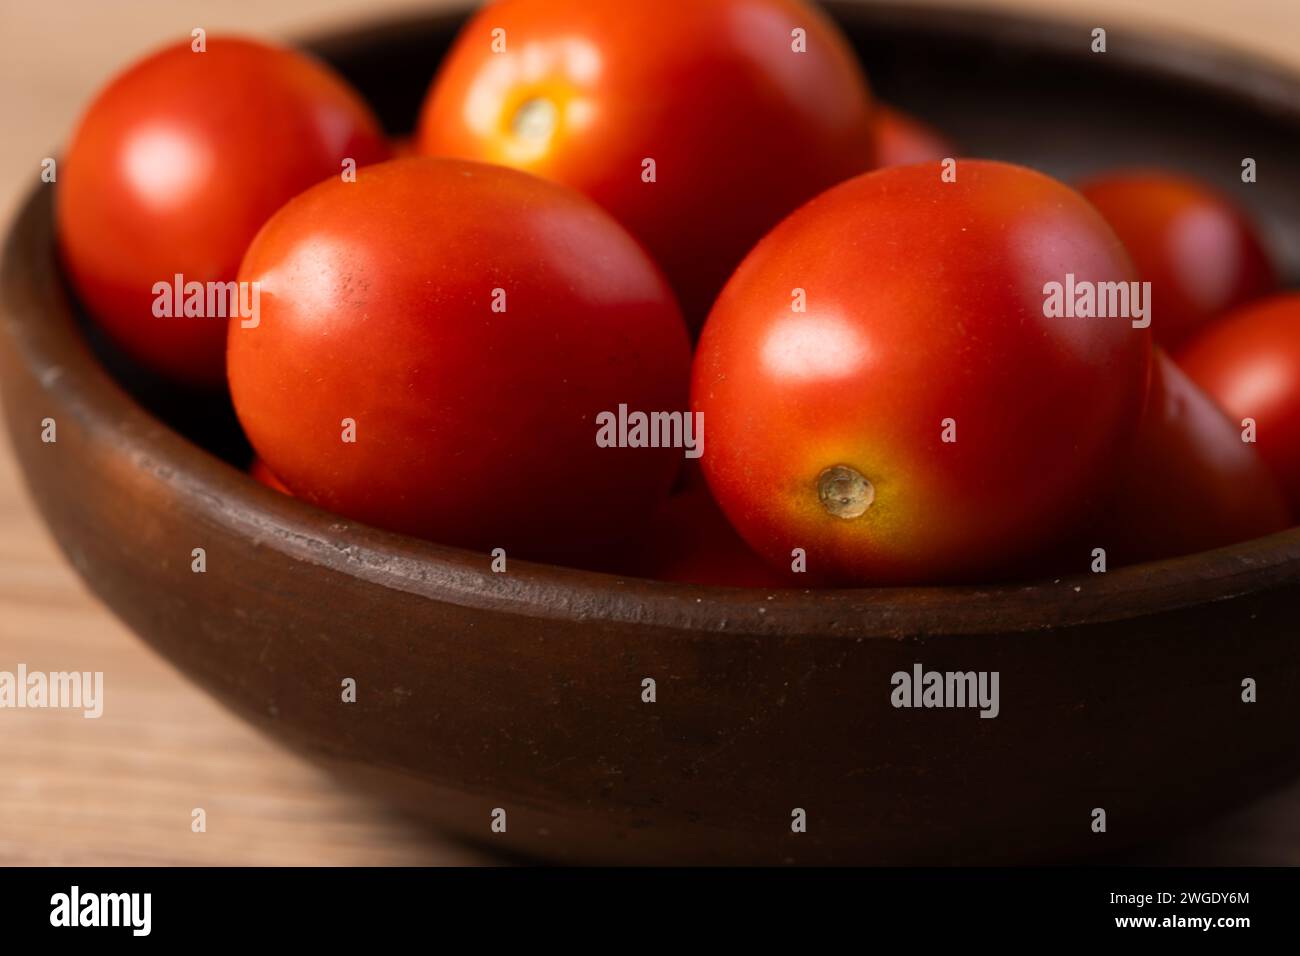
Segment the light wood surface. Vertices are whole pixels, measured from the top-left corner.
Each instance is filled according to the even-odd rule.
[[[105,673],[105,713],[96,721],[63,710],[0,711],[0,864],[467,864],[492,862],[486,854],[436,839],[345,790],[313,767],[258,735],[206,697],[136,639],[88,594],[38,521],[6,443],[0,446],[0,670],[91,670]],[[0,0],[0,221],[6,222],[37,172],[41,158],[54,153],[88,97],[107,76],[140,53],[201,26],[281,37],[354,22],[389,12],[434,7],[428,0],[229,0],[220,4],[195,0],[49,0],[37,4]],[[1200,33],[1300,67],[1300,0],[1053,0],[984,0],[964,5],[1043,9],[1100,25],[1137,22],[1150,29]],[[1140,862],[1300,864],[1300,785],[1275,794],[1174,844],[1136,854]],[[207,833],[191,833],[191,811],[200,806],[207,812]]]

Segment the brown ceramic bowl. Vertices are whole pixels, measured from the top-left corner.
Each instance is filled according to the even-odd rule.
[[[37,187],[10,232],[3,258],[0,379],[11,436],[33,498],[79,574],[134,630],[220,700],[267,732],[444,830],[536,857],[579,862],[985,862],[1071,859],[1130,846],[1192,822],[1293,773],[1300,759],[1300,530],[1182,559],[1028,586],[763,592],[671,585],[515,562],[506,576],[489,573],[487,557],[359,526],[263,488],[240,472],[243,450],[225,411],[204,417],[91,343],[55,264],[49,187]],[[1026,162],[1065,177],[1120,162],[1149,161],[1230,179],[1246,154],[1259,160],[1260,182],[1237,190],[1263,223],[1289,277],[1300,275],[1300,81],[1255,62],[1185,43],[1110,30],[1108,54],[1091,54],[1089,27],[931,9],[835,6],[884,97],[951,132],[970,153]],[[392,22],[314,44],[360,85],[394,130],[409,124],[458,16]],[[890,675],[920,662],[928,669],[999,671],[1001,714],[892,708]],[[340,703],[342,678],[358,680],[358,702]],[[1258,681],[1259,703],[1241,702],[1243,678]],[[206,548],[207,573],[191,573],[191,549]],[[57,444],[39,440],[44,417],[57,419]],[[657,680],[657,703],[641,703],[642,679]],[[807,810],[807,833],[791,833],[793,808]],[[507,810],[507,832],[490,832],[493,809]],[[1093,808],[1107,810],[1107,832],[1092,831]]]

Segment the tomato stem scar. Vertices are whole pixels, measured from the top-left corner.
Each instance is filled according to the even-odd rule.
[[[514,134],[524,139],[536,141],[548,139],[554,131],[558,120],[558,111],[556,106],[549,98],[533,97],[522,102],[515,112],[511,124]]]
[[[853,519],[865,513],[874,501],[875,491],[871,482],[853,468],[843,465],[835,465],[824,470],[818,477],[818,492],[820,501],[829,514],[845,519]]]

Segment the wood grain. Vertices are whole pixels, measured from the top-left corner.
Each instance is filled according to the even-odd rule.
[[[466,864],[490,861],[487,855],[438,840],[341,789],[326,775],[258,735],[201,693],[113,619],[84,589],[33,514],[6,443],[0,450],[0,670],[23,663],[32,669],[104,670],[110,697],[104,718],[93,721],[62,711],[2,711],[0,720],[0,864]],[[428,8],[423,0],[284,0],[273,5],[240,0],[218,6],[193,0],[103,4],[94,0],[65,0],[56,4],[0,4],[0,113],[7,145],[0,159],[0,214],[7,218],[43,158],[64,138],[80,107],[106,75],[142,51],[199,25],[277,35],[374,16],[382,10]],[[1300,65],[1300,21],[1293,0],[1147,0],[1135,11],[1131,0],[1072,2],[1054,3],[1054,14],[1074,13],[1105,26],[1111,19],[1209,35]],[[1266,799],[1181,841],[1140,854],[1139,861],[1200,863],[1300,863],[1300,786]],[[208,811],[208,832],[190,833],[190,810],[198,806]],[[1028,0],[1000,0],[971,6],[1039,7]]]

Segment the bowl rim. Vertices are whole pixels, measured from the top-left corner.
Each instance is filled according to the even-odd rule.
[[[204,519],[303,562],[436,601],[530,618],[560,619],[593,624],[632,624],[667,630],[789,637],[875,639],[1033,631],[1136,618],[1276,587],[1300,578],[1300,527],[1212,551],[1052,580],[1017,584],[859,588],[757,589],[665,582],[510,559],[508,574],[493,574],[488,555],[377,529],[334,515],[263,485],[151,416],[109,373],[92,352],[80,329],[58,264],[53,221],[53,190],[39,182],[28,194],[8,228],[0,261],[0,332],[34,386],[47,399],[46,415],[71,414],[87,434],[109,445]],[[1300,75],[1201,41],[1143,38],[1128,42],[1116,61],[1132,68],[1209,85],[1281,115],[1300,118]],[[833,12],[870,9],[886,18],[905,15],[923,28],[961,30],[1007,26],[1017,42],[1048,40],[1051,48],[1078,41],[1078,26],[1068,21],[956,8],[834,3]],[[467,14],[465,10],[397,16],[367,28],[373,37],[420,22],[451,22]],[[309,39],[305,45],[318,54],[344,50],[356,32],[336,31]],[[18,398],[17,385],[2,381],[7,407]],[[1195,55],[1207,48],[1215,51],[1211,70]],[[17,409],[5,408],[12,425]]]

